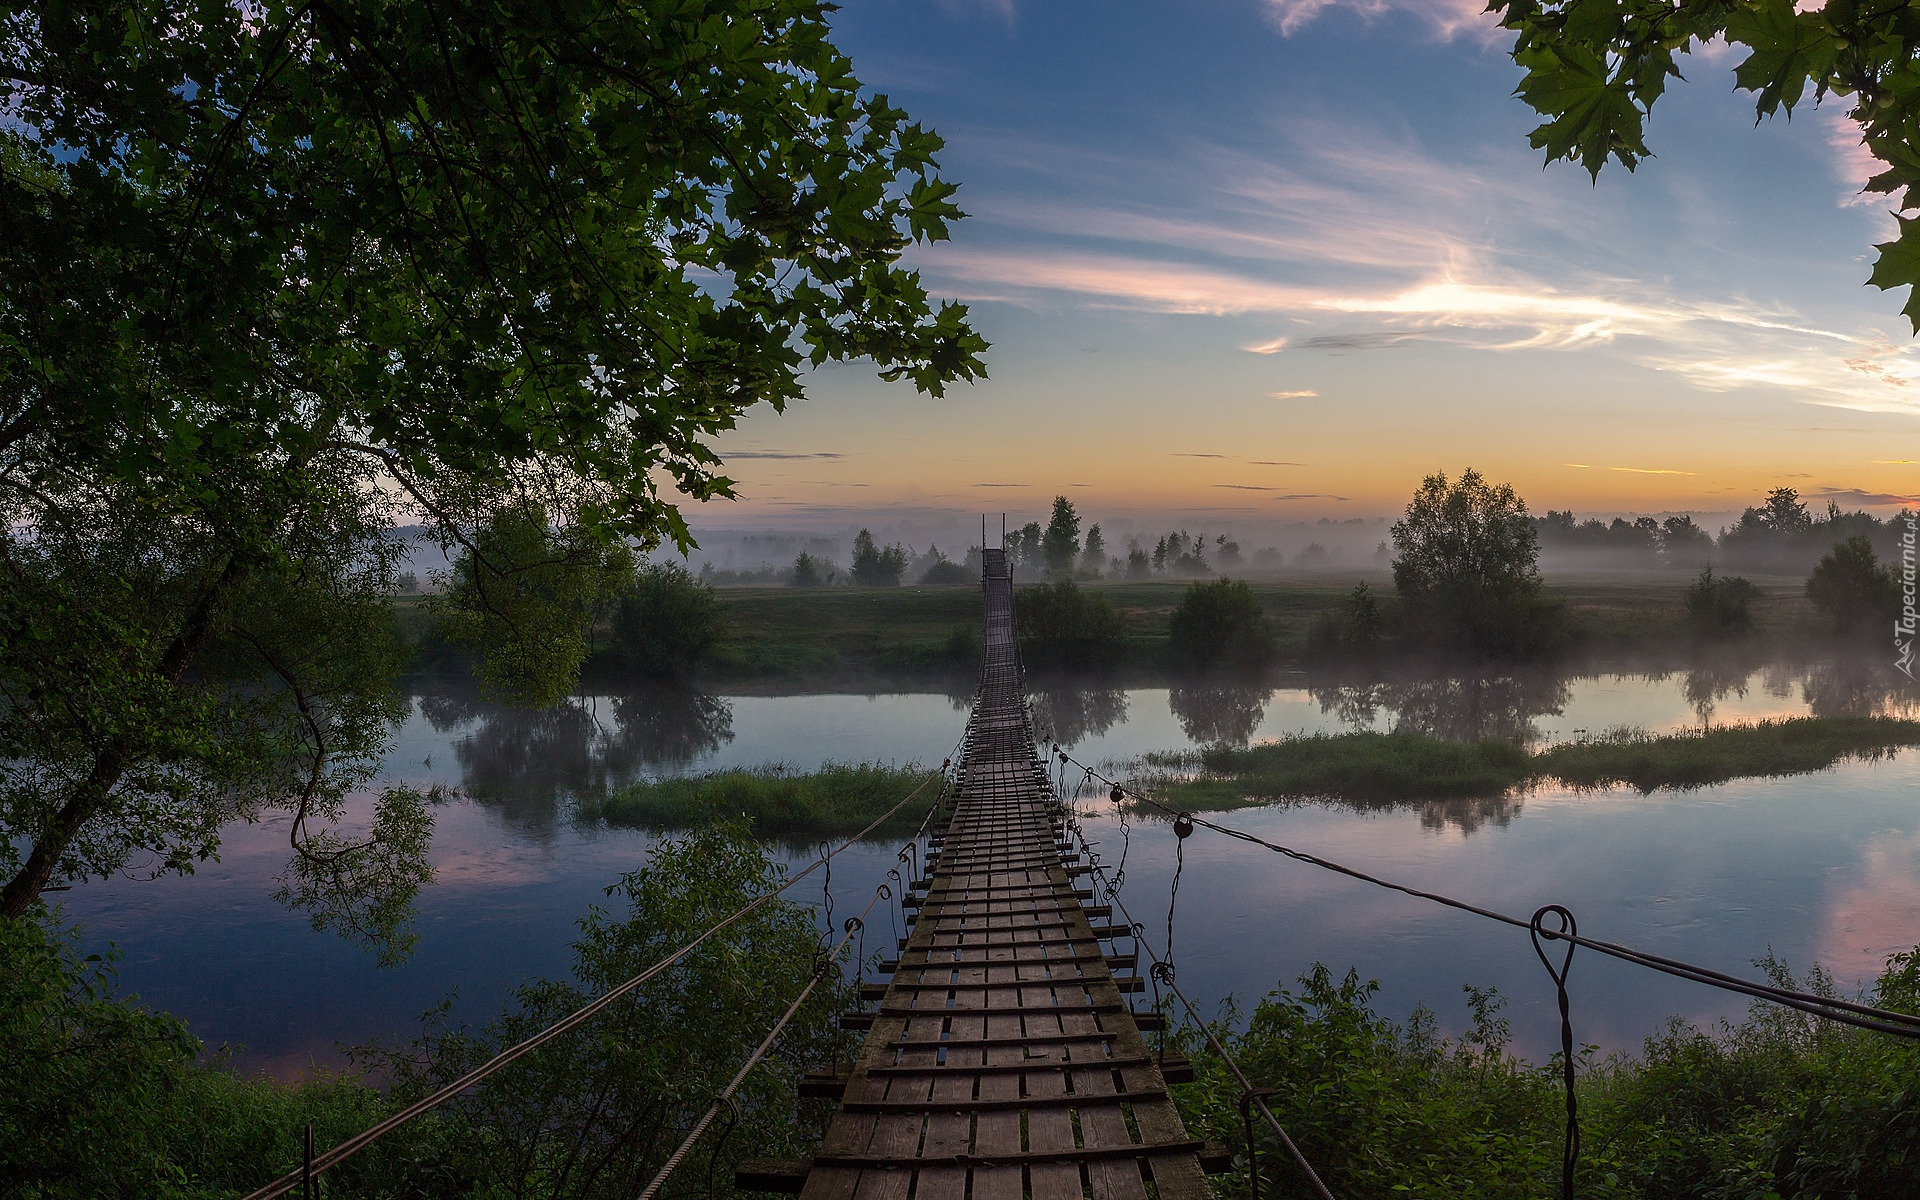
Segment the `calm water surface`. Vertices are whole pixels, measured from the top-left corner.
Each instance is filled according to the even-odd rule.
[[[464,796],[439,808],[432,852],[438,879],[420,899],[418,951],[390,970],[269,899],[288,853],[284,820],[229,829],[222,861],[187,879],[93,882],[66,894],[65,910],[94,946],[119,945],[121,981],[248,1065],[288,1075],[343,1062],[337,1046],[413,1034],[424,1011],[450,999],[455,1017],[479,1022],[500,1009],[518,983],[567,971],[576,921],[618,876],[643,864],[650,835],[573,823],[570,797],[636,778],[779,762],[806,769],[831,760],[939,763],[960,736],[970,695],[713,696],[673,692],[591,697],[536,715],[490,707],[456,691],[417,695],[385,768],[392,779],[458,785]],[[1744,974],[1769,949],[1800,969],[1817,960],[1851,990],[1873,979],[1885,954],[1920,943],[1920,759],[1912,753],[1785,780],[1749,780],[1690,792],[1577,794],[1549,789],[1494,801],[1435,802],[1370,809],[1322,803],[1240,811],[1222,821],[1397,880],[1523,915],[1550,901],[1570,906],[1586,934]],[[1364,687],[1115,689],[1035,686],[1040,723],[1082,760],[1119,767],[1141,752],[1322,730],[1409,727],[1440,734],[1557,740],[1625,725],[1664,731],[1788,714],[1916,711],[1886,670],[1869,665],[1643,676],[1422,681]],[[1466,1025],[1462,984],[1496,985],[1509,999],[1517,1047],[1538,1058],[1558,1044],[1553,991],[1524,934],[1318,871],[1201,831],[1187,844],[1172,935],[1181,982],[1195,997],[1254,999],[1320,961],[1381,980],[1380,1011],[1399,1018],[1424,1001],[1451,1031]],[[1576,1036],[1611,1049],[1634,1047],[1672,1014],[1702,1022],[1743,1013],[1738,999],[1584,954],[1573,965]],[[1127,837],[1127,903],[1164,947],[1174,841],[1165,825],[1135,820]],[[832,885],[839,910],[856,910],[893,862],[893,846],[858,847],[838,859]],[[1124,841],[1114,815],[1095,804],[1085,823],[1111,859]],[[811,878],[796,893],[805,902],[823,898]]]

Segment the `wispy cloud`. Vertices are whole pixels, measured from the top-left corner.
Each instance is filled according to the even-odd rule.
[[[1214,453],[1186,452],[1173,452],[1171,456],[1176,457],[1184,457],[1206,459],[1223,459],[1228,457],[1222,454]]]
[[[1908,459],[1897,459],[1895,460],[1872,460],[1875,465],[1920,465],[1920,460]]]
[[[735,450],[725,452],[722,457],[728,460],[836,460],[846,458],[846,454],[835,452],[798,452]]]
[[[1326,12],[1343,10],[1356,13],[1367,19],[1411,17],[1425,22],[1437,36],[1448,39],[1465,34],[1491,39],[1500,35],[1499,27],[1481,0],[1265,0],[1268,16],[1283,35],[1291,36]]]
[[[1618,472],[1651,475],[1696,476],[1696,472],[1673,469],[1620,466],[1597,466],[1593,464],[1575,463],[1562,463],[1563,467],[1576,469],[1589,470],[1601,469]]]
[[[1269,393],[1271,398],[1281,400],[1307,398],[1316,398],[1319,394],[1316,390],[1308,389],[1290,390],[1277,391]]]
[[[1302,467],[1307,464],[1300,462],[1269,460],[1253,460],[1252,465],[1274,466],[1297,467]]]
[[[1812,493],[1810,498],[1838,502],[1847,502],[1864,506],[1883,506],[1912,504],[1920,501],[1920,495],[1871,492],[1853,488],[1822,489]]]
[[[1344,496],[1318,493],[1291,493],[1273,496],[1272,499],[1280,501],[1287,501],[1321,499],[1346,502],[1350,499]]]

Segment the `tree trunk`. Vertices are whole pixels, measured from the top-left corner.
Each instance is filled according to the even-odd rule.
[[[133,760],[133,747],[125,736],[116,738],[97,754],[90,774],[70,793],[49,827],[39,834],[25,864],[0,890],[0,917],[21,918],[51,880],[61,858],[89,820],[94,817]],[[215,613],[245,572],[238,556],[231,556],[221,574],[197,601],[159,663],[159,675],[176,686],[212,632]]]

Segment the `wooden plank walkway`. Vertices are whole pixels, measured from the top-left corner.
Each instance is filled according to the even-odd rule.
[[[1212,1195],[1201,1171],[1200,1144],[1189,1138],[1167,1093],[1165,1081],[1123,996],[1109,957],[1089,919],[1091,892],[1076,890],[1058,804],[1034,745],[1014,637],[1011,583],[1002,551],[986,551],[985,658],[949,817],[932,860],[929,885],[823,1144],[807,1173],[801,1200],[1204,1200]]]

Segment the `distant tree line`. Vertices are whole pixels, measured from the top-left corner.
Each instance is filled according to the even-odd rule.
[[[1738,520],[1715,536],[1683,514],[1657,520],[1652,517],[1576,520],[1572,512],[1550,510],[1542,517],[1530,518],[1542,552],[1579,555],[1594,565],[1621,567],[1671,567],[1697,571],[1711,560],[1724,569],[1798,575],[1809,570],[1834,547],[1852,537],[1864,537],[1878,555],[1891,556],[1906,514],[1884,521],[1865,511],[1845,511],[1830,499],[1824,512],[1812,512],[1795,488],[1784,486],[1771,489],[1760,504],[1745,508]]]

